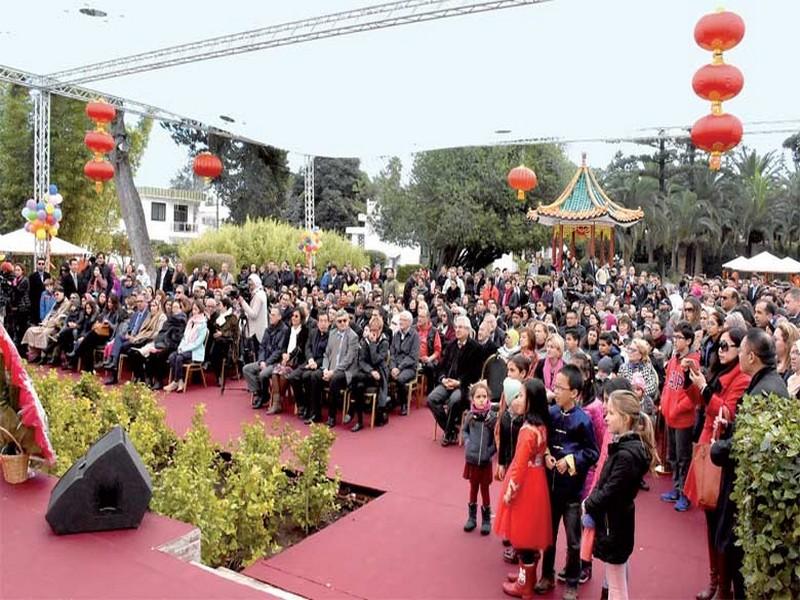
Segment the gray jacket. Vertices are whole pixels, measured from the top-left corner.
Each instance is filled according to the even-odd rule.
[[[494,430],[497,418],[497,413],[490,411],[485,417],[469,411],[462,432],[464,443],[467,463],[476,466],[484,466],[490,463],[497,450],[495,444]]]
[[[341,371],[345,373],[348,385],[358,368],[359,337],[349,326],[345,331],[342,339],[337,328],[330,331],[322,365],[323,370],[327,369],[333,371]],[[340,345],[343,345],[341,352],[340,351]]]

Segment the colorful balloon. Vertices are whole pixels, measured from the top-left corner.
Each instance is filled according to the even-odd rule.
[[[52,195],[54,195],[58,193],[58,189],[56,185],[54,184],[50,184],[49,189],[49,193]]]
[[[26,207],[31,210],[34,210],[36,207],[36,201],[33,199],[29,199],[26,203]]]
[[[55,217],[56,221],[60,221],[62,218],[62,211],[59,207],[54,210],[53,216]]]
[[[50,200],[52,204],[56,206],[60,205],[63,201],[63,197],[59,194],[53,194],[55,195],[51,195]]]
[[[43,221],[45,220],[47,215],[44,209],[43,208],[38,210],[37,215],[39,220]]]
[[[36,239],[39,240],[45,240],[46,238],[46,232],[44,229],[40,229],[36,231]]]
[[[49,203],[45,205],[45,211],[47,215],[52,215],[54,211],[55,207],[51,204]]]

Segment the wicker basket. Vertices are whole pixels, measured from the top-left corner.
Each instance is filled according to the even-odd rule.
[[[22,447],[13,435],[9,431],[4,428],[0,427],[0,431],[6,435],[12,440],[19,450],[19,454],[13,455],[0,455],[0,459],[2,462],[2,470],[5,481],[11,484],[17,484],[25,482],[28,478],[29,455],[24,453]]]

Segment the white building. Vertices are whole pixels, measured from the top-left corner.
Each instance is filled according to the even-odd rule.
[[[382,240],[372,224],[377,217],[376,210],[377,203],[371,199],[366,201],[367,213],[358,213],[359,226],[346,227],[346,234],[350,239],[352,244],[367,250],[379,251],[386,255],[389,264],[384,266],[395,266],[406,264],[419,264],[421,251],[419,245],[407,246],[402,246]]]
[[[213,194],[194,191],[142,186],[137,188],[142,202],[147,228],[150,239],[171,243],[177,243],[195,238],[206,231],[215,229],[217,222],[217,199]],[[222,223],[229,216],[229,209],[219,203],[219,222]]]

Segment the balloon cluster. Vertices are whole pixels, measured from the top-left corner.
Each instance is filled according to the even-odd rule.
[[[322,244],[321,238],[319,234],[319,230],[316,226],[312,231],[307,231],[301,235],[301,241],[297,248],[303,252],[308,256],[314,255],[321,248]]]
[[[30,198],[22,210],[22,215],[26,220],[24,227],[26,231],[35,235],[37,240],[43,240],[57,236],[62,215],[60,205],[63,201],[63,197],[58,192],[57,185],[50,185],[49,192],[39,201]]]

